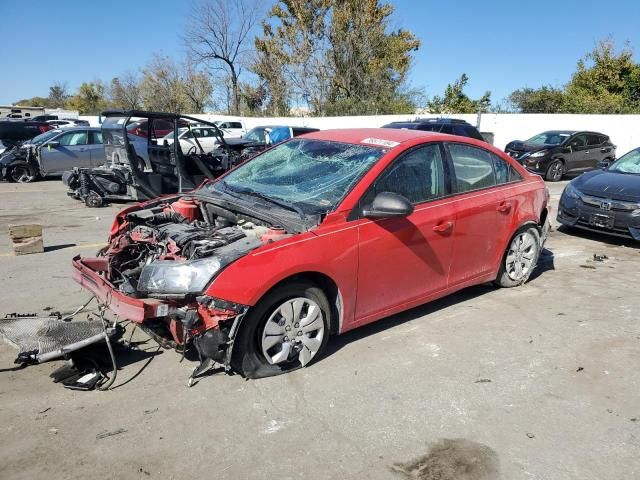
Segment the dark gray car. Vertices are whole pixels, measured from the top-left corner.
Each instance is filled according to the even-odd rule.
[[[512,141],[506,147],[504,151],[529,170],[542,176],[549,181],[559,181],[567,172],[582,172],[595,169],[602,163],[608,164],[616,158],[616,147],[607,135],[598,132],[554,130],[541,133],[525,141]]]

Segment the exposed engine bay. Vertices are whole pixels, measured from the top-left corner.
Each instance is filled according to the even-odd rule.
[[[132,211],[120,217],[117,232],[112,231],[111,244],[98,253],[104,265],[99,274],[123,295],[147,301],[152,298],[161,301],[153,317],[134,321],[162,346],[184,352],[189,345],[193,345],[204,365],[208,360],[229,365],[227,348],[247,307],[209,297],[203,294],[212,279],[229,264],[262,245],[279,240],[292,235],[283,228],[194,197],[183,197],[156,201],[146,208]]]

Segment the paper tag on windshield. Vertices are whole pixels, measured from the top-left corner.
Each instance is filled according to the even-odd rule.
[[[392,141],[388,140],[373,138],[366,138],[361,141],[361,143],[366,143],[366,144],[382,146],[389,148],[391,148],[395,147],[399,145],[399,142]]]

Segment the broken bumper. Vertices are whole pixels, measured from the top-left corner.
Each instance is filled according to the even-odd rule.
[[[106,258],[96,257],[90,257],[84,258],[77,256],[72,259],[72,278],[85,289],[93,293],[101,304],[105,304],[115,315],[141,324],[147,319],[168,316],[170,308],[169,304],[160,300],[149,298],[139,299],[130,297],[120,292],[98,272],[107,272],[108,262]]]

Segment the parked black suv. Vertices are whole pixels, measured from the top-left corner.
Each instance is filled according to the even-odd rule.
[[[19,142],[30,139],[40,134],[53,129],[55,127],[45,122],[27,121],[16,121],[2,120],[0,123],[0,140],[2,140],[5,145],[14,145]]]
[[[383,128],[411,129],[436,132],[472,138],[482,141],[486,141],[477,129],[466,121],[458,119],[442,118],[432,118],[430,119],[418,119],[414,121],[406,122],[393,122],[382,127]]]
[[[616,146],[612,144],[608,136],[598,132],[554,130],[541,133],[525,141],[515,141],[508,143],[504,151],[529,170],[542,176],[548,181],[560,181],[565,173],[591,170],[616,159]]]

